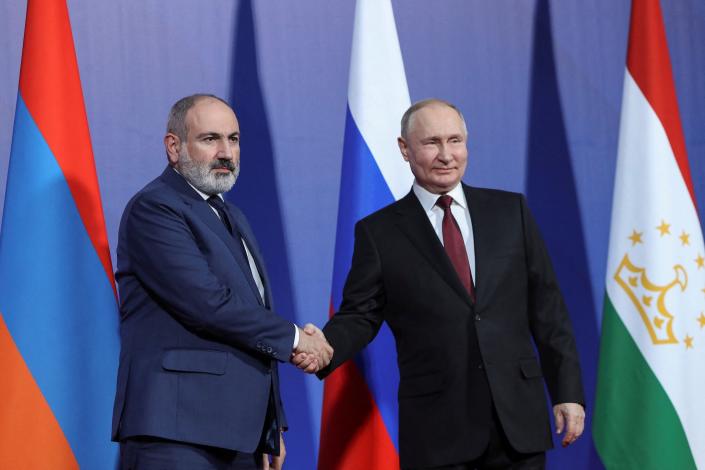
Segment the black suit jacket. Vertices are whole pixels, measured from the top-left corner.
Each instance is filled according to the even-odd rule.
[[[234,205],[226,205],[230,220],[238,227],[256,263],[265,285],[265,300],[260,297],[239,241],[228,231],[208,204],[170,167],[162,175],[147,185],[128,203],[121,222],[117,252],[121,323],[120,327],[121,349],[112,433],[114,441],[144,435],[247,452],[257,450],[266,420],[270,447],[278,447],[278,431],[270,429],[273,421],[285,428],[286,423],[279,395],[277,361],[288,361],[294,338],[294,325],[273,312],[265,267],[253,235],[242,213]]]
[[[384,320],[389,324],[396,341],[400,377],[399,392],[399,448],[402,468],[436,466],[472,460],[485,451],[493,403],[511,445],[519,452],[539,452],[553,446],[544,390],[544,380],[554,403],[571,402],[584,403],[577,352],[570,322],[545,247],[521,194],[463,186],[472,218],[476,264],[476,303],[470,299],[414,193],[359,221],[355,229],[355,250],[339,311],[323,330],[335,350],[332,363],[318,375],[324,377],[367,345],[375,336]]]

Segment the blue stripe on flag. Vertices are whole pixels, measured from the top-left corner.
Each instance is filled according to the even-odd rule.
[[[340,307],[344,283],[351,264],[354,245],[354,226],[356,221],[393,202],[394,198],[356,124],[348,107],[346,117],[340,193],[332,292],[334,307]],[[356,358],[356,362],[361,370],[374,397],[392,441],[398,449],[398,416],[397,393],[399,379],[394,338],[389,328],[385,322],[372,343]]]
[[[69,442],[80,467],[86,469],[110,468],[115,460],[117,447],[110,442],[111,418],[119,348],[117,332],[117,307],[113,290],[85,229],[61,169],[32,118],[22,98],[18,96],[0,245],[0,307],[11,335]]]

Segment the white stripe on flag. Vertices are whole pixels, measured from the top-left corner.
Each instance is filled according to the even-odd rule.
[[[625,77],[623,105],[610,237],[606,287],[616,311],[671,400],[685,431],[696,463],[700,466],[705,465],[705,401],[702,396],[705,385],[705,332],[696,319],[705,309],[705,269],[697,266],[696,257],[705,255],[702,233],[696,211],[673,153],[670,143],[660,120],[628,71]],[[664,309],[674,316],[672,324],[674,344],[654,344],[643,319],[626,289],[614,279],[623,259],[627,254],[635,266],[645,269],[644,274],[656,287],[668,286],[677,279],[688,287],[682,290],[680,284],[672,286],[664,298]],[[639,302],[649,301],[645,310],[654,318],[661,318],[656,312],[659,291],[643,291],[633,287]],[[643,284],[639,274],[623,270],[623,277],[638,286]],[[656,227],[663,222],[669,224],[669,234],[662,234]],[[642,242],[635,243],[628,237],[635,232],[641,233]],[[668,323],[655,329],[658,335],[665,337]],[[693,348],[685,347],[686,336],[693,338]],[[687,243],[679,237],[687,234]]]
[[[357,0],[351,61],[348,101],[351,113],[385,180],[395,200],[403,197],[410,189],[413,179],[407,163],[402,159],[395,139],[399,134],[401,116],[410,105],[410,100],[391,2],[387,0]]]

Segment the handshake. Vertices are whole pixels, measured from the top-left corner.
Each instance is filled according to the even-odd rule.
[[[299,339],[298,344],[292,353],[290,360],[291,363],[306,373],[315,373],[328,366],[332,358],[334,350],[327,341],[322,331],[314,325],[309,323],[305,325],[304,329],[299,331]]]

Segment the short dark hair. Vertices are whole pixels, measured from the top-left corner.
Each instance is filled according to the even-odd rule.
[[[186,122],[186,116],[188,111],[200,101],[208,98],[217,100],[229,107],[231,106],[223,99],[213,94],[197,93],[180,99],[172,106],[169,113],[166,132],[176,135],[180,140],[184,141],[187,139],[188,129]]]
[[[445,100],[434,98],[430,98],[416,102],[407,109],[403,115],[401,121],[401,134],[402,138],[406,139],[408,134],[411,119],[416,112],[423,108],[433,105],[444,105],[456,111],[461,119],[467,135],[467,129],[464,117],[461,111],[453,104]]]

